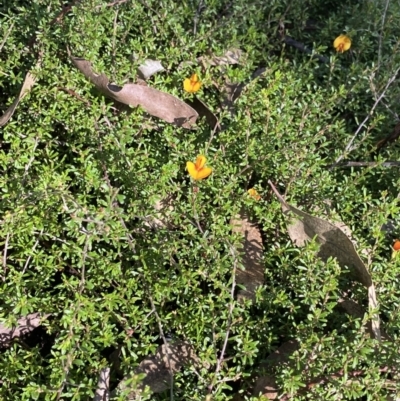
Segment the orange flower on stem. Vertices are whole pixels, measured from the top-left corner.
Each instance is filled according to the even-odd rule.
[[[201,180],[208,177],[211,173],[213,169],[209,167],[205,167],[206,161],[206,157],[202,155],[198,155],[195,163],[189,161],[186,165],[189,175],[195,180]]]
[[[346,35],[343,34],[339,36],[334,40],[333,45],[337,52],[343,53],[345,51],[349,50],[351,46],[351,39]]]
[[[392,247],[393,251],[392,252],[392,259],[397,258],[399,257],[400,253],[399,254],[400,248],[400,240],[398,239],[396,239],[393,244]]]
[[[186,78],[183,83],[184,90],[187,92],[192,93],[198,92],[200,88],[202,83],[200,82],[197,74],[195,72],[190,78]]]
[[[258,193],[254,188],[251,188],[247,191],[250,196],[257,201],[258,201],[262,198],[261,197]]]

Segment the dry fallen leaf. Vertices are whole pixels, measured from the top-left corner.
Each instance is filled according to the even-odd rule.
[[[245,88],[255,79],[262,75],[267,71],[266,68],[258,68],[252,75],[250,79],[243,83],[234,83],[227,80],[224,86],[220,90],[223,95],[223,99],[222,106],[232,113],[234,112],[234,104]]]
[[[108,401],[109,399],[109,387],[110,373],[110,369],[111,368],[107,367],[100,370],[99,376],[98,383],[93,401]]]
[[[346,313],[357,318],[362,319],[366,313],[366,311],[363,306],[360,305],[353,300],[348,298],[339,298],[338,304]],[[374,334],[371,320],[365,325],[370,335],[373,336]],[[390,340],[390,339],[386,332],[381,329],[381,338],[384,340]]]
[[[45,318],[51,315],[49,314],[33,313],[19,319],[18,319],[16,327],[9,328],[2,324],[0,324],[0,347],[9,346],[13,339],[17,338],[30,332],[37,328]]]
[[[72,62],[103,94],[119,102],[133,107],[140,106],[149,114],[181,127],[189,129],[194,125],[198,116],[197,112],[191,107],[179,99],[171,95],[146,86],[134,84],[126,84],[122,87],[110,83],[108,77],[104,74],[97,74],[93,72],[90,62],[84,59],[70,56]]]
[[[155,213],[145,217],[144,226],[154,229],[165,228],[169,228],[172,226],[168,220],[170,213],[174,210],[173,203],[173,199],[170,195],[158,201],[154,204]]]
[[[358,254],[352,242],[340,228],[321,218],[312,216],[298,209],[287,203],[279,193],[273,184],[269,181],[271,187],[281,203],[284,214],[288,215],[292,214],[291,220],[288,226],[288,232],[290,237],[295,244],[300,247],[304,246],[308,242],[315,238],[320,245],[318,256],[325,261],[331,257],[335,257],[341,267],[347,266],[353,270],[355,278],[368,289],[368,296],[369,306],[372,311],[378,308],[375,289],[372,279],[365,265]],[[371,323],[375,338],[380,340],[379,320],[379,316],[375,313]]]
[[[257,287],[264,283],[263,247],[261,234],[256,224],[250,220],[249,216],[242,211],[239,216],[237,216],[231,220],[232,232],[243,234],[243,258],[242,263],[246,270],[238,269],[236,273],[236,282],[245,286],[246,290],[240,290],[238,294],[238,300],[245,299],[249,299],[254,300]]]
[[[0,118],[0,127],[4,126],[10,119],[14,113],[16,108],[21,100],[22,100],[31,89],[33,86],[35,82],[36,78],[31,72],[28,72],[25,77],[24,81],[19,94],[15,99],[13,102]],[[38,62],[38,65],[40,65],[40,62]]]
[[[229,65],[239,64],[243,59],[244,54],[242,50],[237,48],[233,48],[228,50],[225,54],[221,56],[217,56],[213,55],[210,57],[199,57],[197,60],[202,63],[203,67],[206,68],[210,66]]]
[[[147,385],[153,393],[159,393],[167,390],[170,386],[172,375],[181,369],[185,365],[191,364],[198,366],[200,362],[191,345],[184,341],[177,341],[179,342],[165,344],[159,347],[154,355],[144,359],[129,377],[125,377],[111,394],[111,399],[119,392],[130,390],[127,400],[136,400]],[[134,388],[130,388],[129,383],[131,378],[140,374],[146,375],[142,382]]]
[[[299,347],[298,341],[293,340],[289,340],[283,344],[276,350],[268,356],[266,360],[261,366],[261,368],[267,368],[270,370],[274,369],[280,365],[288,362],[290,357]],[[270,374],[266,374],[258,378],[255,383],[253,390],[253,395],[256,396],[262,395],[263,396],[270,400],[274,400],[278,395],[278,387],[274,377],[272,373]]]
[[[215,114],[213,113],[205,103],[195,96],[193,98],[189,99],[186,100],[186,104],[187,103],[196,110],[200,117],[205,117],[207,122],[211,128],[212,129],[218,128],[219,126],[219,121]]]
[[[148,59],[143,62],[138,68],[138,73],[140,77],[141,78],[145,80],[146,80],[156,73],[164,70],[164,67],[162,66],[160,61]]]

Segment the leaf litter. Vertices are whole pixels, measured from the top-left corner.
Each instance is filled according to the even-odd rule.
[[[164,71],[164,67],[162,66],[160,61],[156,60],[147,59],[139,66],[137,70],[138,74],[143,80],[147,80],[148,79],[153,75],[159,72]]]
[[[6,347],[10,345],[15,338],[18,338],[31,332],[35,329],[41,325],[41,322],[51,315],[49,314],[42,314],[38,312],[32,313],[24,317],[19,318],[16,325],[10,328],[5,325],[0,323],[0,347]]]
[[[27,95],[34,85],[36,80],[36,76],[29,71],[26,75],[20,91],[19,93],[12,103],[0,118],[0,127],[4,126],[10,119],[13,115],[18,105],[23,98]],[[37,63],[35,68],[40,67],[41,63],[41,59],[39,59]]]
[[[284,215],[291,217],[287,228],[289,236],[295,245],[301,247],[305,246],[306,242],[313,240],[315,237],[320,246],[318,256],[325,261],[332,257],[336,258],[341,268],[346,266],[352,270],[357,281],[366,287],[368,291],[368,299],[369,309],[373,314],[371,322],[372,331],[376,339],[380,341],[381,337],[380,329],[379,316],[376,311],[378,306],[375,289],[370,273],[358,254],[352,242],[342,230],[333,224],[321,218],[312,216],[294,207],[286,202],[275,187],[271,181],[268,182],[281,204]]]
[[[125,377],[118,385],[116,389],[111,392],[111,398],[115,397],[118,393],[128,391],[129,395],[125,399],[132,400],[140,399],[140,394],[148,387],[152,393],[160,393],[170,388],[171,383],[173,379],[173,375],[179,371],[185,365],[200,366],[200,361],[194,351],[193,347],[186,341],[177,341],[175,342],[170,342],[158,347],[154,355],[151,355],[142,360],[138,367],[135,369],[131,375]],[[144,374],[144,378],[139,384],[135,383],[133,388],[132,384],[136,381],[131,379],[140,374]]]
[[[192,128],[198,117],[198,113],[190,106],[181,100],[167,93],[145,86],[131,83],[120,86],[111,83],[105,74],[96,74],[93,70],[90,62],[82,58],[70,56],[71,61],[81,72],[89,80],[105,95],[123,104],[134,107],[141,106],[148,113],[163,120],[181,127],[188,129]]]
[[[255,300],[256,289],[264,283],[263,245],[262,240],[261,233],[256,223],[254,223],[246,212],[241,211],[239,215],[231,219],[232,232],[242,234],[243,238],[243,249],[242,264],[245,270],[237,269],[236,276],[236,282],[244,286],[244,290],[240,290],[237,297],[239,301],[246,299]]]

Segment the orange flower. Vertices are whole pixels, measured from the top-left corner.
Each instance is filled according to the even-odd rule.
[[[189,161],[186,166],[189,174],[194,180],[200,180],[206,178],[211,174],[213,168],[205,167],[206,161],[206,157],[202,155],[198,155],[195,163]]]
[[[186,78],[184,81],[183,86],[185,91],[190,93],[194,93],[198,91],[199,91],[200,88],[202,83],[200,82],[197,74],[195,72],[190,78]]]
[[[351,39],[347,36],[342,34],[342,35],[339,36],[334,40],[333,45],[337,52],[341,52],[342,53],[345,51],[349,50],[351,46]]]
[[[393,250],[395,251],[399,251],[400,249],[400,240],[396,239],[393,245]]]
[[[262,198],[261,197],[258,193],[254,188],[252,188],[247,191],[250,196],[257,201],[258,201]]]

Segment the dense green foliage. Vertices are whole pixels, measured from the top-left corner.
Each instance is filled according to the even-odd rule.
[[[252,398],[249,390],[263,360],[284,342],[295,338],[301,346],[275,375],[281,393],[291,394],[294,400],[383,400],[400,389],[395,370],[399,365],[400,261],[391,258],[392,240],[400,235],[398,223],[400,182],[397,167],[328,168],[338,160],[371,161],[397,160],[400,152],[394,143],[376,154],[374,145],[394,128],[400,92],[397,78],[388,85],[400,63],[400,7],[395,1],[243,1],[120,1],[88,0],[79,2],[57,21],[61,6],[54,0],[13,1],[0,6],[0,108],[5,111],[17,94],[27,71],[34,71],[38,81],[18,107],[12,119],[1,130],[0,164],[1,320],[10,326],[20,317],[36,312],[50,315],[39,328],[0,351],[0,398],[6,400],[92,400],[100,369],[110,365],[112,388],[163,342],[162,335],[191,342],[202,363],[202,369],[184,368],[174,377],[174,400],[204,400],[210,390],[214,401],[230,400],[240,389],[244,398]],[[271,195],[268,180],[273,181],[290,202],[313,214],[342,221],[351,228],[360,254],[371,272],[377,291],[383,328],[390,337],[379,345],[361,329],[366,320],[346,315],[336,304],[344,294],[366,307],[366,290],[332,259],[325,263],[316,257],[316,243],[300,249],[291,244],[279,202]],[[91,60],[95,71],[103,72],[119,84],[136,80],[136,67],[146,59],[159,59],[166,70],[150,78],[149,85],[183,99],[192,97],[181,89],[183,80],[197,70],[203,83],[199,96],[219,117],[223,130],[214,134],[204,120],[199,120],[196,130],[186,130],[148,116],[140,109],[119,109],[115,103],[101,95],[69,61],[67,46],[73,54]],[[257,290],[255,302],[238,303],[231,295],[235,267],[240,268],[241,237],[231,231],[230,219],[245,208],[259,224],[264,240],[265,284]],[[234,46],[246,54],[244,64],[202,68],[196,62],[197,56],[221,55]],[[235,104],[235,112],[220,111],[221,89],[226,81],[249,83]],[[214,173],[206,180],[194,184],[185,170],[185,163],[203,152]],[[151,228],[157,200],[171,196],[174,208],[166,210],[167,226]],[[325,63],[282,42],[282,31],[329,60]],[[334,38],[345,31],[352,37],[351,51],[338,55],[331,46]],[[259,203],[247,196],[246,189],[254,186],[264,198]],[[221,370],[216,366],[228,332],[228,339]],[[380,228],[390,220],[395,228],[389,236]],[[369,114],[370,118],[345,151],[358,127]],[[145,399],[171,399],[169,391]],[[250,82],[251,74],[262,66],[265,72]]]

